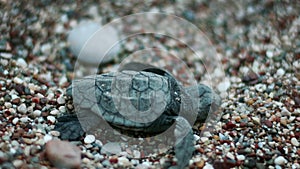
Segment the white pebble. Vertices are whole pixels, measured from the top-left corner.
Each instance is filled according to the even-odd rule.
[[[51,135],[56,137],[60,136],[60,132],[58,131],[53,130],[49,132],[50,135],[51,133]]]
[[[51,123],[55,123],[56,120],[54,116],[47,116],[47,120],[51,122]]]
[[[48,141],[52,140],[53,137],[51,135],[47,134],[44,136],[44,142],[47,143]]]
[[[34,108],[32,105],[27,108],[27,112],[32,113]]]
[[[285,74],[285,70],[281,68],[279,68],[276,73],[276,75],[280,77],[284,75]]]
[[[87,135],[84,140],[85,143],[88,144],[93,143],[95,140],[95,136],[93,135]]]
[[[292,169],[299,169],[300,167],[299,163],[295,163],[292,165]]]
[[[121,166],[125,166],[123,167],[127,166],[127,167],[131,165],[131,164],[128,159],[129,158],[127,158],[123,156],[124,157],[120,157],[118,158],[118,162]]]
[[[201,138],[197,135],[195,134],[194,134],[194,140],[197,141]]]
[[[222,119],[226,119],[225,120],[229,118],[230,116],[228,113],[224,115],[223,114]]]
[[[209,140],[207,137],[202,137],[200,138],[201,142],[205,142]]]
[[[266,52],[266,56],[270,58],[274,57],[273,56],[273,51],[269,50]]]
[[[56,115],[60,112],[56,109],[52,109],[54,110],[50,111],[50,114],[52,115]]]
[[[245,156],[243,155],[237,155],[237,159],[240,161],[244,161],[245,160]]]
[[[8,65],[8,60],[4,59],[1,59],[0,61],[1,65],[6,66]]]
[[[41,46],[41,50],[43,54],[48,55],[49,55],[51,51],[51,47],[50,43],[46,43],[48,44],[44,44]]]
[[[17,77],[16,76],[13,80],[14,83],[18,84],[22,84],[24,82],[21,78]]]
[[[49,73],[40,74],[39,78],[41,78],[47,81],[51,81],[52,77],[52,76],[51,72],[47,72]]]
[[[276,158],[275,157],[274,163],[278,165],[284,165],[287,161],[284,157],[280,156]]]
[[[41,111],[39,110],[34,110],[33,113],[34,116],[37,117],[41,115]]]
[[[1,57],[6,58],[4,59],[8,59],[12,58],[12,53],[1,53]]]
[[[17,118],[16,116],[12,121],[13,124],[17,124],[17,123],[19,120],[18,116]]]
[[[265,84],[259,84],[255,85],[255,87],[256,91],[260,92],[264,92],[266,89],[267,88]]]
[[[58,109],[60,112],[65,113],[66,111],[66,107],[64,106],[60,106]]]
[[[252,117],[253,122],[256,124],[260,124],[260,118],[256,117]]]
[[[11,100],[13,100],[17,98],[18,98],[20,97],[15,94],[11,94]]]
[[[207,162],[203,168],[204,169],[214,169],[214,167],[210,164],[208,163]]]
[[[40,94],[42,93],[38,93],[37,92],[36,97],[40,98],[44,98],[44,95]]]
[[[3,73],[3,75],[8,75],[9,74],[8,70],[4,70]]]
[[[25,67],[26,69],[27,65],[26,61],[22,58],[18,58],[16,62],[16,65],[19,66],[24,69]]]
[[[60,34],[64,32],[65,31],[63,25],[61,24],[57,24],[55,28],[55,33]]]
[[[24,123],[28,122],[29,118],[27,117],[23,117],[19,119],[21,120],[20,121]]]
[[[295,146],[299,146],[300,143],[299,142],[294,136],[291,140],[291,143]]]
[[[11,109],[12,105],[10,102],[6,102],[5,101],[4,106],[9,109],[10,107]]]
[[[16,168],[20,168],[23,164],[23,161],[21,160],[15,160],[14,159],[13,164]]]
[[[48,100],[52,100],[54,97],[54,93],[49,93],[47,97]]]
[[[23,103],[17,107],[17,109],[20,113],[25,114],[27,112],[27,108],[25,104]]]
[[[227,157],[233,160],[235,159],[234,155],[232,153],[228,152],[226,155],[226,157]]]
[[[61,96],[57,98],[57,103],[60,104],[65,104],[65,100],[63,96],[64,95],[59,95]]]
[[[67,76],[62,76],[59,81],[59,85],[61,86],[62,85],[68,81],[66,77]]]
[[[8,111],[12,113],[10,114],[15,114],[16,113],[16,109],[14,108],[9,108]]]

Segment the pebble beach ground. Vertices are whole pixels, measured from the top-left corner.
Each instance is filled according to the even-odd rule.
[[[0,7],[0,164],[0,168],[52,168],[56,165],[46,144],[50,140],[58,138],[59,133],[53,130],[58,117],[69,108],[64,96],[65,90],[70,84],[74,76],[73,71],[76,59],[70,50],[67,41],[67,36],[70,30],[82,19],[100,21],[104,24],[119,17],[135,13],[148,11],[174,14],[188,20],[204,31],[216,49],[216,54],[221,58],[222,68],[227,79],[220,84],[213,84],[216,90],[227,93],[218,112],[220,117],[212,131],[200,135],[203,124],[194,127],[195,145],[196,150],[193,155],[188,168],[220,169],[225,168],[255,168],[259,169],[270,168],[300,168],[300,1],[258,1],[252,0],[240,2],[199,0],[193,1],[147,1],[147,3],[126,1],[99,2],[93,1],[69,1],[65,3],[47,0],[22,2],[0,0]],[[88,135],[80,141],[66,143],[76,145],[69,147],[68,152],[75,154],[74,158],[62,159],[62,163],[67,163],[74,159],[73,164],[79,161],[80,168],[167,168],[177,163],[172,150],[157,156],[135,159],[124,156],[106,155],[100,150],[109,147],[103,147],[103,143],[92,135]],[[142,36],[135,40],[129,40],[116,58],[103,66],[102,72],[113,70],[123,56],[138,48],[139,40],[150,39],[154,37]],[[197,80],[202,79],[199,70],[203,69],[192,55],[183,59],[187,64]],[[172,50],[177,51],[184,47],[170,40],[159,37],[155,37],[165,44],[172,46]],[[143,156],[142,152],[136,150],[132,152],[123,152],[138,158]],[[80,158],[75,155],[81,151]],[[169,63],[160,64],[173,65]]]

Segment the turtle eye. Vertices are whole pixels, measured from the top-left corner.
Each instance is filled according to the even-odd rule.
[[[181,99],[178,92],[175,91],[174,93],[175,99],[175,101],[180,102],[181,100]]]

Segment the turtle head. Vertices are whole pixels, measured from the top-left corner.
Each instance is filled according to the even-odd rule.
[[[194,100],[197,105],[197,121],[204,122],[206,122],[205,121],[210,113],[216,111],[220,105],[221,104],[221,100],[220,96],[215,93],[212,89],[207,86],[203,84],[198,84],[200,85],[188,87],[186,90],[188,94],[193,98],[191,99],[197,99],[195,100]]]

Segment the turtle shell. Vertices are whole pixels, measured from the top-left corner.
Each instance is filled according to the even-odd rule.
[[[83,109],[91,108],[88,114],[82,114],[82,112],[87,113],[87,111],[78,111],[77,115],[79,120],[83,126],[83,129],[90,129],[90,125],[101,126],[93,124],[96,122],[95,117],[102,117],[109,125],[123,133],[131,135],[145,136],[154,135],[162,132],[169,128],[174,122],[180,111],[180,93],[181,85],[168,73],[160,69],[154,68],[148,68],[141,71],[129,70],[123,70],[119,72],[114,72],[105,74],[97,75],[93,78],[91,77],[81,80],[80,84],[72,86],[73,95],[77,93],[78,98],[73,99],[74,105]],[[87,85],[93,80],[94,85],[90,84],[91,87],[82,88],[83,84]],[[94,95],[96,100],[87,99],[90,95]],[[92,104],[95,100],[97,104]],[[104,123],[99,121],[98,123]]]

